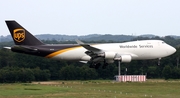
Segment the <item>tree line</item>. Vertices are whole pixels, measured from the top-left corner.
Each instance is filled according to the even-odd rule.
[[[0,43],[0,80],[1,83],[28,82],[35,81],[58,80],[80,80],[101,79],[114,79],[114,76],[118,74],[118,71],[117,62],[113,63],[114,64],[109,64],[106,69],[100,68],[96,70],[96,69],[89,68],[89,66],[90,65],[77,62],[61,61],[55,60],[39,57],[23,54],[15,53],[5,49],[1,48],[5,46],[10,46],[14,43],[12,42],[2,42],[4,43]],[[174,79],[179,79],[180,77],[179,61],[180,57],[180,48],[177,46],[180,44],[180,40],[169,37],[165,37],[164,39],[160,38],[155,38],[158,39],[164,40],[169,44],[170,44],[176,47],[177,51],[176,53],[168,57],[162,58],[160,65],[158,67],[158,60],[149,60],[137,61],[133,61],[129,63],[122,63],[121,66],[121,74],[134,75],[147,75],[147,78],[153,78]],[[50,43],[73,43],[71,42],[59,42],[55,40],[51,41],[45,41],[43,42]],[[141,39],[145,39],[143,38],[138,38]],[[103,42],[105,41],[101,41],[99,42]]]

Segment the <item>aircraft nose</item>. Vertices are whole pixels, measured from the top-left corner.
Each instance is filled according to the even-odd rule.
[[[176,52],[176,49],[174,47],[170,46],[168,53],[171,55],[172,54]]]
[[[173,47],[172,46],[173,49],[172,50],[174,54],[176,51],[177,50]]]

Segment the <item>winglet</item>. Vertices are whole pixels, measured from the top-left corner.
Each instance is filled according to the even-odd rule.
[[[77,39],[75,40],[79,45],[83,45],[86,44],[81,41]]]

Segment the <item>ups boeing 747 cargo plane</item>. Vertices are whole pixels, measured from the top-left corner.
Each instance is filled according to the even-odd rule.
[[[107,66],[108,63],[112,63],[117,60],[117,61],[122,62],[130,62],[133,60],[139,60],[156,59],[165,57],[170,55],[176,52],[176,49],[171,46],[160,40],[149,40],[135,41],[120,43],[114,43],[94,44],[88,44],[84,43],[79,40],[75,41],[79,44],[60,44],[50,45],[42,43],[42,42],[35,37],[29,32],[19,24],[15,21],[7,20],[6,23],[8,27],[14,41],[15,45],[11,47],[4,47],[10,49],[14,52],[22,53],[39,56],[53,59],[62,60],[73,61],[77,61],[85,63],[89,63],[91,68],[98,68],[102,63],[103,67]]]

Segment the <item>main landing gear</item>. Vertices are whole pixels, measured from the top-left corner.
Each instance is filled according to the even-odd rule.
[[[92,68],[99,69],[102,64],[99,62],[98,63],[90,62],[90,66],[88,67]],[[119,71],[121,71],[120,67],[121,63],[121,60],[116,60],[118,63],[118,72],[120,76],[121,72]],[[104,60],[103,64],[102,69],[105,69],[108,65],[108,63]]]
[[[108,65],[108,63],[106,63],[105,59],[104,62],[104,66],[103,64],[102,69],[105,69]]]
[[[99,69],[99,68],[101,65],[101,63],[90,63],[90,66],[88,67],[92,68]]]
[[[101,63],[92,63],[94,62],[90,63],[90,66],[88,67],[92,68],[99,69],[101,65]],[[103,69],[105,69],[108,65],[109,64],[104,61],[102,68]]]

